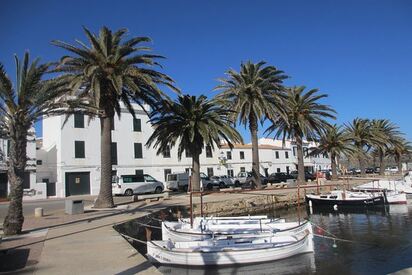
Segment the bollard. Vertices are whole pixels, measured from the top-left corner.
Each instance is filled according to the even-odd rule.
[[[170,193],[168,192],[164,192],[164,199],[169,199],[170,195]]]
[[[34,213],[36,218],[43,217],[43,208],[35,208],[35,213]]]

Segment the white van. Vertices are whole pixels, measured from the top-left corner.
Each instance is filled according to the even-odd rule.
[[[116,180],[112,185],[112,189],[113,195],[125,195],[130,196],[136,194],[155,193],[159,193],[163,192],[164,188],[163,183],[157,180],[151,176],[147,174],[137,174],[135,175],[123,175]]]
[[[173,173],[167,175],[166,186],[167,189],[174,191],[183,190],[187,190],[189,182],[189,174],[187,173]]]
[[[189,184],[189,174],[187,173],[172,173],[167,176],[167,178],[166,185],[167,189],[174,191],[182,190],[187,191]],[[210,179],[205,173],[201,172],[200,173],[200,180],[201,178],[200,186],[201,188],[205,188],[209,190],[213,190],[213,180]]]

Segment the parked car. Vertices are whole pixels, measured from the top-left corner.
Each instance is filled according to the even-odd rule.
[[[133,175],[124,175],[120,176],[116,182],[112,184],[112,191],[114,195],[125,195],[130,196],[136,194],[155,193],[159,193],[163,192],[164,188],[163,183],[157,180],[151,176],[147,174],[137,174]]]
[[[252,173],[250,172],[240,172],[236,178],[234,180],[234,184],[236,187],[240,186],[243,188],[248,188],[252,187]],[[265,176],[261,175],[260,174],[262,184],[267,186],[268,180]]]
[[[348,170],[348,174],[353,175],[357,175],[361,173],[361,170],[357,168],[352,168]]]
[[[189,182],[189,174],[187,173],[182,173],[176,173],[168,174],[167,176],[166,185],[167,189],[174,191],[182,190],[187,191],[188,186]]]
[[[214,176],[210,177],[210,179],[213,183],[213,186],[217,186],[220,188],[224,188],[235,185],[234,184],[234,179],[226,175],[222,175],[224,176]]]
[[[394,173],[398,172],[398,167],[396,166],[391,166],[389,167],[388,167],[384,170],[388,172]]]
[[[285,182],[290,179],[294,179],[295,178],[291,175],[284,172],[278,172],[276,173],[272,173],[268,178],[268,182],[271,183],[276,183]]]
[[[167,175],[167,179],[166,184],[167,189],[174,191],[180,191],[178,190],[186,191],[188,190],[189,184],[189,180],[190,178],[189,173],[181,172],[183,173],[174,173]],[[212,190],[214,185],[212,180],[205,174],[202,171],[200,174],[200,180],[201,180],[200,184],[201,188]]]
[[[305,171],[305,181],[311,180],[312,181],[316,180],[316,176],[311,173],[307,171]],[[293,176],[294,179],[297,179],[298,175],[298,171],[294,171],[290,172],[290,175]]]
[[[375,168],[371,167],[369,167],[365,169],[365,173],[370,174],[376,173],[375,172]]]

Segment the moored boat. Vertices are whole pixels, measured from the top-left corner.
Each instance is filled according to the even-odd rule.
[[[303,253],[313,252],[313,235],[307,230],[298,234],[291,235],[250,238],[239,238],[213,239],[202,241],[174,242],[170,240],[156,241],[147,242],[147,254],[150,261],[163,264],[193,266],[216,265],[231,265],[248,264],[272,261],[289,257]]]
[[[257,237],[255,236],[265,237],[275,235],[283,235],[298,234],[306,230],[312,233],[312,228],[310,222],[306,221],[302,223],[294,222],[273,222],[263,223],[241,224],[234,226],[231,224],[209,224],[207,223],[203,225],[190,227],[190,224],[179,222],[162,222],[162,240],[181,241],[197,241],[210,239],[227,238],[227,237],[236,238]]]
[[[317,195],[311,194],[306,195],[306,201],[309,206],[327,206],[348,207],[353,206],[366,207],[385,206],[385,199],[383,195],[373,196],[366,195],[359,192],[337,191],[333,191],[329,193]]]

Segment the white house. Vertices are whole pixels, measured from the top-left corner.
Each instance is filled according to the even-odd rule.
[[[67,121],[65,115],[43,118],[43,136],[37,151],[37,182],[47,182],[49,196],[64,197],[72,195],[88,194],[97,195],[100,187],[100,121],[96,119],[89,120],[85,115],[77,114],[70,117]],[[192,162],[192,158],[184,153],[179,161],[176,147],[165,154],[157,155],[155,149],[145,147],[146,143],[153,130],[146,113],[139,106],[135,105],[136,119],[125,109],[121,109],[121,118],[115,117],[112,129],[112,154],[113,174],[117,176],[136,173],[149,174],[161,181],[165,180],[167,174],[178,172],[189,172]],[[226,145],[213,150],[209,147],[205,148],[200,157],[201,171],[210,176],[215,175],[227,175],[234,176],[243,171],[250,171],[252,166],[251,144],[242,145],[236,144],[232,150]],[[293,155],[293,146],[289,143],[284,147],[280,142],[267,139],[260,139],[259,151],[261,171],[263,175],[278,172],[287,172],[296,170],[296,159]],[[314,166],[313,160],[309,157],[304,165]]]

